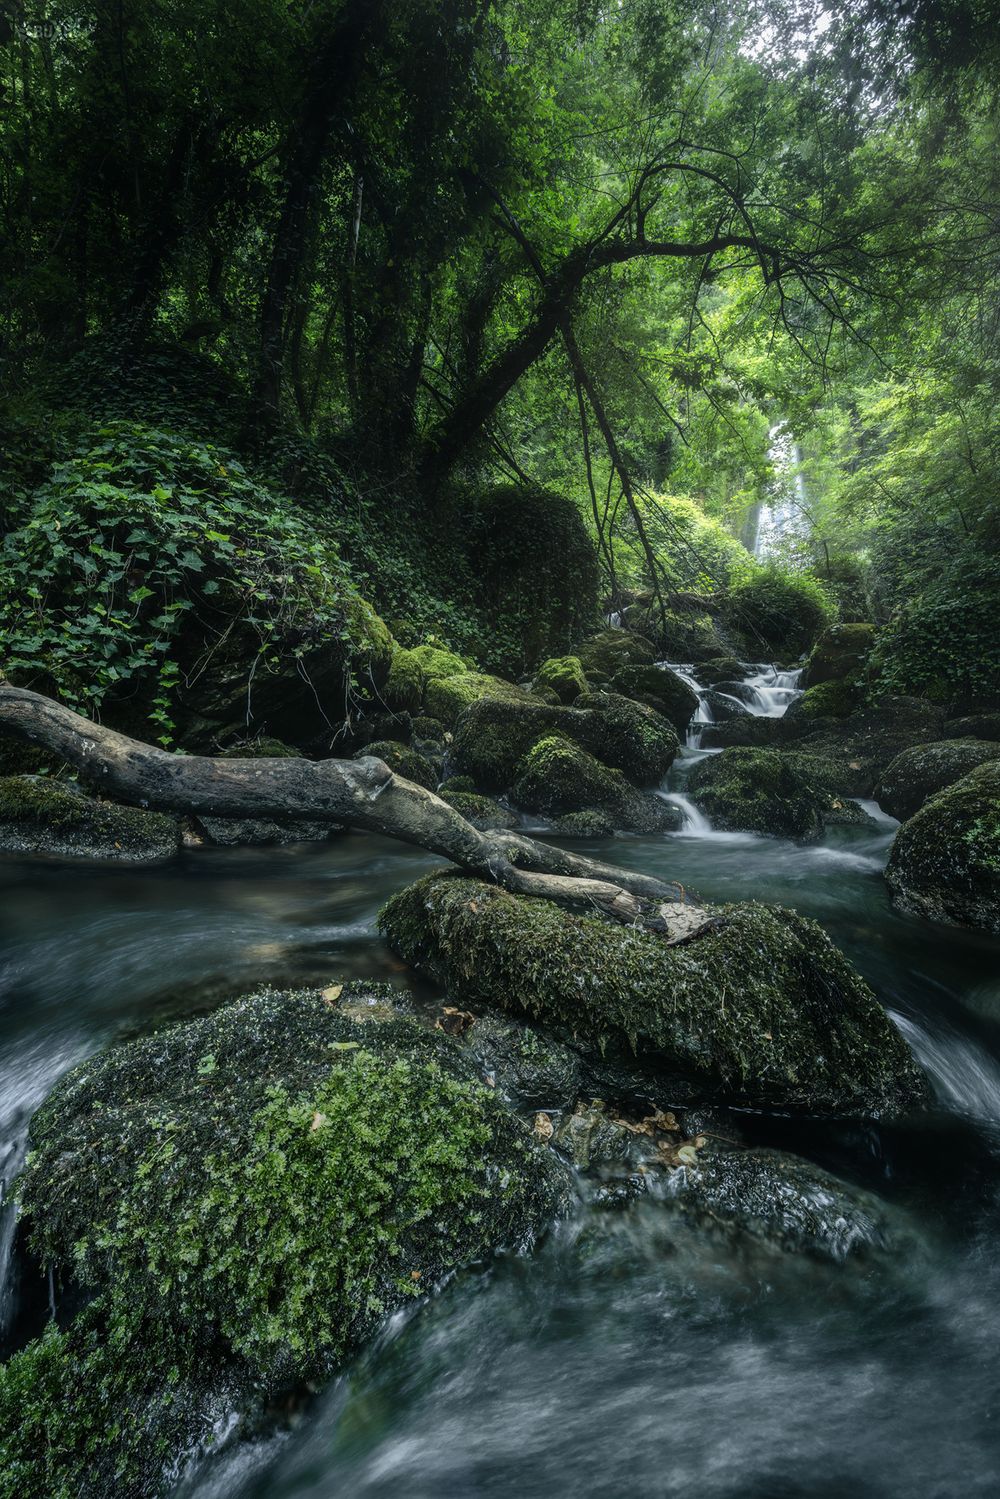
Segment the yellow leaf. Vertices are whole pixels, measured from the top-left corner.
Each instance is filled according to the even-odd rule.
[[[333,1006],[339,999],[343,991],[344,984],[335,984],[329,986],[321,991],[324,1002],[327,1006]]]

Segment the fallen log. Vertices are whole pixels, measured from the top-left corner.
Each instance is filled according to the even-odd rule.
[[[617,920],[662,930],[668,940],[689,936],[698,923],[682,887],[544,844],[515,832],[479,832],[437,794],[397,775],[380,759],[220,758],[168,752],[98,724],[46,696],[0,682],[0,730],[56,753],[99,795],[134,806],[189,815],[233,818],[304,819],[348,825],[422,847],[514,893],[538,896],[564,904],[596,908]]]

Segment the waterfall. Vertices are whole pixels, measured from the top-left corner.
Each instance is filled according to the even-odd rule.
[[[777,475],[773,494],[761,503],[752,552],[759,561],[777,556],[787,545],[805,541],[808,529],[803,512],[806,501],[805,479],[799,470],[803,453],[782,422],[771,427],[769,453]]]

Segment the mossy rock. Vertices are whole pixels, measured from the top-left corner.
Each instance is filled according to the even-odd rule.
[[[30,1156],[19,1186],[34,1253],[95,1302],[62,1333],[51,1333],[0,1367],[0,1459],[25,1496],[147,1499],[171,1486],[164,1475],[204,1433],[208,1395],[226,1391],[228,1408],[265,1401],[329,1373],[395,1309],[427,1291],[455,1268],[536,1234],[564,1202],[564,1178],[556,1162],[477,1077],[473,1063],[450,1039],[406,1019],[366,1020],[338,1011],[337,999],[355,1012],[381,986],[351,985],[344,991],[260,992],[199,1019],[112,1050],[65,1076],[32,1123]]]
[[[1000,742],[987,742],[968,738],[933,742],[912,747],[895,758],[884,772],[875,789],[875,796],[883,809],[903,822],[912,817],[929,798],[962,778],[979,765],[993,761],[1000,761]]]
[[[893,1113],[927,1099],[927,1086],[875,996],[818,925],[784,909],[751,904],[717,908],[710,929],[684,944],[669,946],[654,934],[566,911],[546,901],[519,897],[461,876],[432,875],[394,896],[380,915],[380,927],[399,955],[447,987],[453,1003],[472,1006],[477,999],[530,1019],[586,1048],[590,1058],[631,1063],[670,1086],[672,1099],[722,1097],[735,1104],[851,1115]]]
[[[593,808],[571,812],[554,819],[552,825],[552,832],[562,837],[571,838],[600,839],[612,836],[615,830],[613,818],[606,812]]]
[[[365,674],[377,687],[386,681],[397,646],[388,627],[369,602],[357,596],[346,604],[347,633],[350,642],[353,670]]]
[[[712,686],[724,680],[741,680],[748,672],[747,664],[740,661],[735,656],[720,656],[697,664],[695,675],[698,682],[704,686]]]
[[[712,687],[702,694],[703,700],[711,714],[715,723],[726,724],[734,720],[739,720],[755,716],[741,697],[721,690],[717,687]]]
[[[812,687],[829,682],[856,678],[862,669],[875,641],[875,626],[863,623],[832,624],[819,636],[810,654],[802,678],[804,686]]]
[[[571,741],[557,734],[542,738],[529,752],[519,766],[510,795],[516,804],[530,811],[549,817],[595,810],[609,818],[614,827],[626,831],[647,833],[661,830],[665,824],[664,804],[637,791],[619,771],[608,768]]]
[[[944,725],[944,737],[949,739],[970,738],[1000,743],[1000,713],[982,713],[949,720]]]
[[[383,692],[384,701],[394,710],[416,712],[422,705],[427,682],[464,674],[469,669],[466,661],[446,649],[425,644],[406,650],[395,650]]]
[[[438,789],[439,794],[443,796],[454,793],[476,793],[476,786],[474,781],[470,776],[458,775],[449,777],[441,783]]]
[[[374,741],[358,751],[354,758],[370,756],[380,759],[396,774],[430,790],[436,790],[439,782],[437,771],[427,758],[407,745],[394,741]]]
[[[535,704],[531,694],[519,686],[494,676],[466,671],[446,678],[435,678],[428,682],[425,692],[425,706],[428,714],[440,720],[447,728],[452,729],[463,712],[472,704],[484,701]]]
[[[656,658],[655,648],[650,641],[630,631],[609,628],[592,636],[576,649],[575,654],[590,682],[605,685],[624,665],[652,665]]]
[[[519,826],[520,819],[512,812],[491,798],[474,792],[462,791],[445,791],[439,792],[444,800],[480,831],[501,830],[511,830]]]
[[[625,621],[634,629],[653,640],[657,658],[679,663],[695,663],[720,657],[732,650],[732,644],[721,635],[715,619],[705,609],[689,608],[667,608],[661,616],[658,604],[634,604],[625,611]]]
[[[698,694],[668,668],[632,665],[619,669],[609,686],[614,693],[646,703],[664,716],[681,733],[685,732],[698,706]]]
[[[802,753],[750,748],[729,748],[696,766],[688,782],[690,796],[718,829],[770,834],[808,841],[820,837],[828,822],[866,822],[866,816],[844,796],[845,772],[840,763]]]
[[[807,688],[800,697],[790,704],[786,716],[790,721],[801,720],[811,723],[828,718],[845,720],[861,706],[861,691],[851,682],[841,679],[831,679]]]
[[[535,677],[532,690],[537,693],[546,689],[550,690],[560,703],[570,704],[582,693],[588,691],[588,685],[579,656],[570,655],[557,658],[550,658],[540,666]]]
[[[484,701],[471,706],[457,723],[450,760],[457,773],[470,775],[481,789],[503,791],[511,787],[522,760],[539,740],[554,732],[574,742],[611,768],[620,770],[637,785],[658,783],[672,763],[679,747],[678,735],[664,717],[648,707],[613,694],[585,694],[573,708],[549,706],[529,701]]]
[[[412,734],[415,741],[421,741],[426,743],[443,744],[447,732],[440,720],[424,715],[419,715],[412,718]]]
[[[901,910],[925,918],[1000,934],[1000,761],[988,761],[930,798],[900,829],[893,844],[885,875],[894,904]]]
[[[95,800],[67,784],[39,778],[16,776],[0,778],[0,849],[7,852],[121,861],[144,862],[172,857],[180,850],[181,838],[178,820],[166,815]]]
[[[220,757],[232,759],[253,758],[301,758],[301,751],[276,738],[265,736],[261,736],[253,739],[232,744],[220,751]]]

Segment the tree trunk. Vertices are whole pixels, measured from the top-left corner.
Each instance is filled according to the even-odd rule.
[[[517,894],[534,895],[604,913],[627,924],[640,923],[674,941],[686,940],[708,921],[708,915],[689,903],[679,886],[549,846],[515,833],[478,831],[437,794],[395,775],[384,762],[370,756],[355,760],[288,758],[233,759],[171,754],[96,724],[46,696],[4,684],[0,686],[0,731],[42,746],[68,762],[90,786],[107,797],[138,807],[200,816],[307,820],[349,825],[417,845]]]

